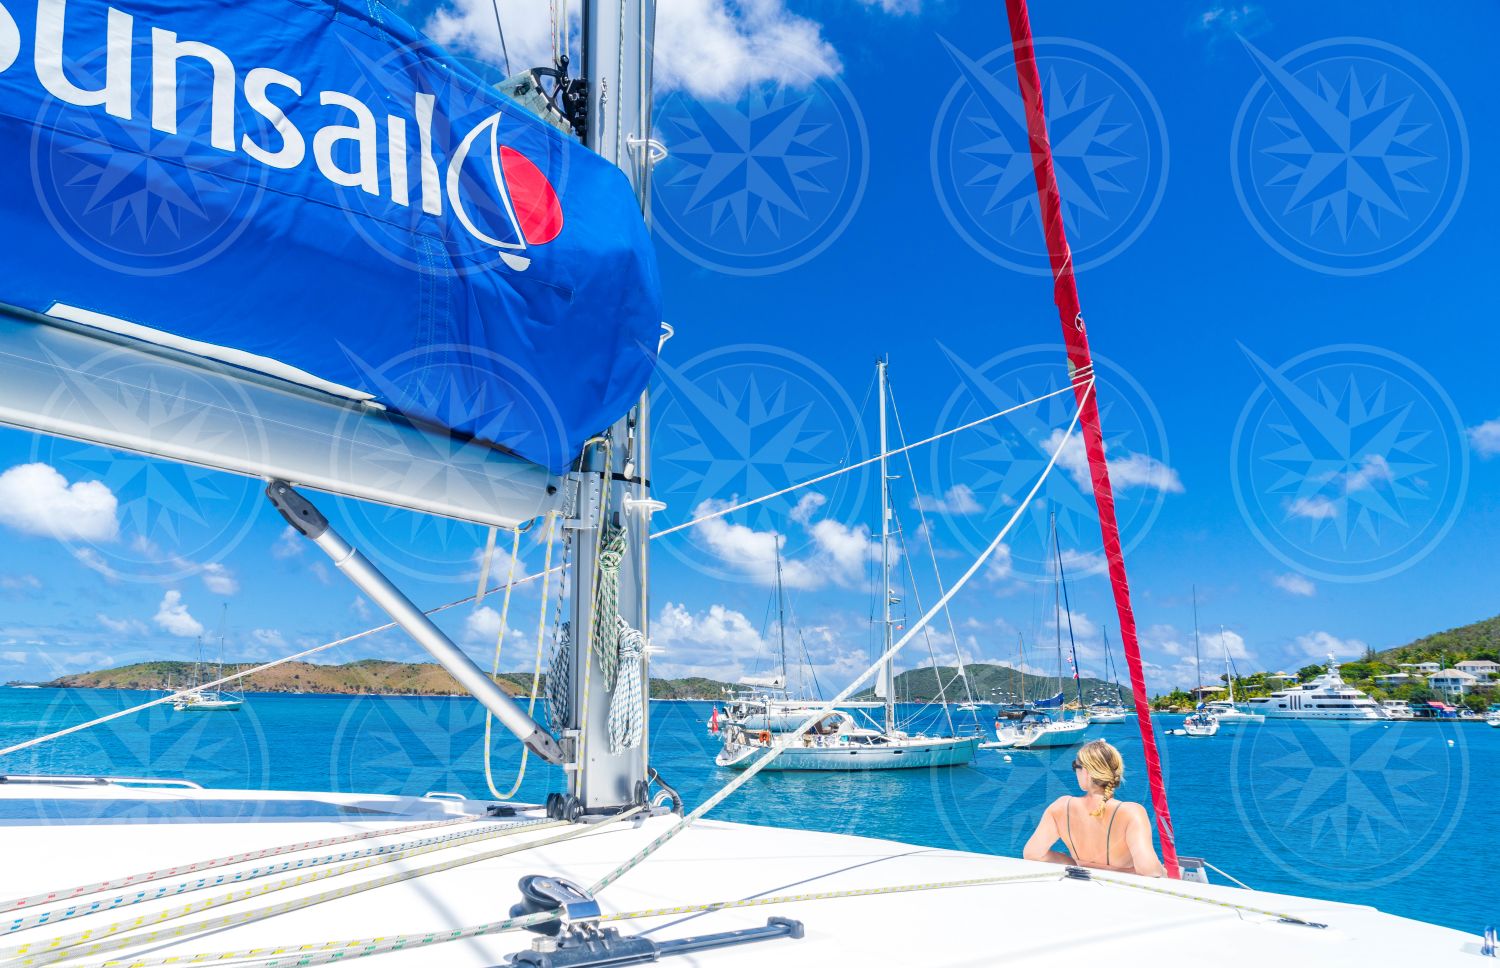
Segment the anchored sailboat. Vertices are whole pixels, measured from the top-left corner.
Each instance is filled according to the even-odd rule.
[[[747,726],[724,729],[723,747],[715,759],[718,765],[742,770],[768,758],[766,754],[776,746],[780,753],[763,767],[775,770],[841,770],[904,769],[960,765],[970,762],[981,740],[976,737],[910,735],[898,728],[896,719],[892,605],[898,602],[891,584],[892,525],[894,518],[886,456],[890,450],[887,423],[887,363],[882,359],[877,365],[877,375],[880,439],[880,582],[882,609],[879,626],[882,656],[876,692],[883,700],[883,728],[861,727],[852,715],[842,710],[821,708],[803,709],[795,724],[788,730],[752,729]]]

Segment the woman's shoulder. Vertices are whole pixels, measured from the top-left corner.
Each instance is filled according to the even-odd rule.
[[[1119,805],[1116,812],[1124,820],[1128,820],[1147,819],[1147,814],[1146,809],[1142,804],[1130,801],[1119,801]]]
[[[1069,804],[1074,798],[1068,795],[1062,795],[1052,802],[1047,809],[1048,812],[1061,812],[1066,810]]]

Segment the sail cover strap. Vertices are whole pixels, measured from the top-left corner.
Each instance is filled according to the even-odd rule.
[[[1124,651],[1126,656],[1164,863],[1171,877],[1179,876],[1177,853],[1158,751],[1150,718],[1150,709],[1100,424],[1096,394],[1087,394],[1079,376],[1092,374],[1092,361],[1065,229],[1059,189],[1053,167],[1039,74],[1036,64],[1026,0],[1006,0],[1019,86],[1025,109],[1042,222],[1054,277],[1054,299],[1059,311],[1068,358],[1081,413],[1080,428],[1085,446]]]
[[[366,397],[407,418],[511,451],[556,473],[569,465],[584,439],[615,422],[638,399],[654,366],[661,315],[655,255],[631,185],[621,170],[496,92],[463,61],[436,46],[378,0],[259,0],[255,3],[145,0],[4,0],[0,15],[0,237],[7,240],[0,303],[43,314],[60,305],[147,344],[214,347],[214,357],[274,376],[297,373],[300,386],[344,388],[341,397]],[[12,421],[38,430],[22,413]]]

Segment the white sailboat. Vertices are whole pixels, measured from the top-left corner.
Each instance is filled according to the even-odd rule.
[[[1198,700],[1198,708],[1185,719],[1182,728],[1186,735],[1196,737],[1209,737],[1215,735],[1220,727],[1220,721],[1202,700],[1204,688],[1201,671],[1201,651],[1199,639],[1198,611],[1196,601],[1196,586],[1193,590],[1193,610],[1195,661],[1195,678],[1198,684],[1195,690],[1195,696]]]
[[[185,691],[177,692],[172,699],[171,704],[174,710],[190,712],[231,712],[240,710],[244,704],[244,695],[205,686],[202,635],[198,639],[193,685]],[[227,603],[222,611],[219,639],[219,656],[215,681],[224,679],[224,657],[227,611]]]
[[[881,665],[876,691],[883,700],[884,716],[883,729],[860,728],[848,713],[832,709],[812,722],[804,709],[800,725],[787,730],[736,728],[723,731],[723,746],[714,760],[719,766],[743,770],[761,761],[774,746],[782,750],[762,768],[776,770],[847,770],[906,769],[969,764],[981,740],[977,737],[911,735],[899,729],[896,722],[894,657],[890,655],[895,622],[890,609],[895,600],[891,585],[891,551],[893,515],[886,458],[889,451],[887,420],[887,363],[882,359],[877,365],[880,461],[881,566],[882,612],[880,619],[881,652],[886,657]]]
[[[1240,708],[1236,701],[1233,670],[1223,626],[1220,625],[1220,641],[1224,651],[1225,675],[1228,691],[1227,698],[1207,702],[1203,709],[1214,716],[1221,726],[1256,724],[1262,723],[1266,720],[1263,714],[1247,712]]]
[[[1127,719],[1129,712],[1124,705],[1123,697],[1118,680],[1118,669],[1113,663],[1108,634],[1108,625],[1102,628],[1102,637],[1105,656],[1106,671],[1113,687],[1113,695],[1105,695],[1094,700],[1088,708],[1089,723],[1105,725],[1124,723]]]
[[[1317,956],[1351,964],[1470,964],[1482,936],[1386,915],[1372,908],[1184,880],[1165,881],[824,832],[714,821],[703,816],[792,747],[777,747],[690,811],[651,766],[644,731],[650,495],[649,407],[625,407],[573,437],[563,458],[487,444],[471,422],[406,416],[384,387],[355,391],[294,366],[323,307],[264,286],[308,330],[278,335],[292,360],[238,357],[209,340],[148,340],[78,323],[33,304],[0,306],[0,420],[30,430],[269,480],[267,495],[290,525],[439,662],[534,756],[556,766],[560,788],[542,805],[491,797],[395,796],[354,792],[203,789],[185,778],[9,776],[0,785],[0,910],[7,912],[0,955],[16,967],[70,963],[318,965],[369,959],[396,966],[606,966],[689,957],[704,968],[790,964],[1150,963],[1169,950],[1214,950],[1216,965],[1252,966]],[[277,1],[250,5],[71,0],[67,11],[138,42],[152,17],[159,64],[206,58],[216,79],[259,78],[263,110],[297,78],[275,69],[218,70],[273,57],[331,104],[391,59],[405,88],[377,105],[396,149],[411,137],[407,215],[444,217],[480,184],[453,168],[441,192],[446,132],[465,129],[504,139],[531,138],[562,157],[569,191],[592,191],[568,218],[596,218],[626,194],[649,200],[651,60],[655,5],[647,0],[584,0],[583,82],[559,63],[511,85],[542,84],[569,131],[545,132],[513,101],[497,98],[382,5]],[[569,631],[558,631],[546,726],[513,701],[430,620],[437,609],[418,608],[294,486],[510,530],[538,518],[562,522]],[[26,80],[31,64],[55,63],[52,87],[88,82],[62,72],[62,4],[47,4],[43,21],[25,3],[6,3],[12,47],[41,38],[0,77],[17,103],[0,117],[0,133],[29,149],[0,153],[10,183],[24,186],[50,146],[43,111],[92,111],[95,144],[131,153],[133,141],[105,123],[133,112],[118,92],[66,107]],[[459,290],[546,268],[546,206],[530,206],[531,237],[505,240],[492,268],[477,257],[449,276],[426,263],[372,257],[355,327],[417,340],[406,304],[439,302],[428,282]],[[334,275],[398,221],[381,222],[334,188],[306,181],[329,205],[265,191],[256,205],[277,208],[276,245],[327,247],[310,271]],[[629,246],[609,246],[627,227],[606,223],[570,270],[574,305],[594,286],[614,300],[610,324],[661,318],[621,266],[648,244],[639,225]],[[1108,488],[1082,315],[1064,310],[1073,384],[1096,488]],[[95,293],[101,312],[134,295],[158,301],[160,319],[194,311],[193,299],[162,300],[178,281],[125,273]],[[585,421],[624,393],[610,378],[641,335],[632,331],[602,347],[607,366],[588,370]],[[44,223],[11,216],[35,200],[19,190],[0,199],[0,219],[19,260],[55,242]],[[609,335],[582,311],[560,328],[570,367]],[[1045,120],[1034,62],[1019,57],[1033,142],[1046,158]],[[268,177],[232,145],[211,159],[221,177]],[[1056,181],[1038,164],[1039,191],[1051,233],[1061,232]],[[237,263],[239,310],[272,275]],[[148,418],[173,401],[189,405],[207,426]],[[1032,49],[1024,4],[1010,0],[1015,43]],[[108,270],[64,253],[59,278]],[[501,326],[519,299],[486,305],[485,325]],[[1161,817],[1163,861],[1178,870],[1169,818]],[[0,301],[31,283],[18,269],[0,280]],[[0,749],[0,760],[55,738],[49,733]],[[1058,255],[1060,303],[1072,286],[1071,266]],[[276,178],[322,178],[305,165],[272,172]],[[1113,585],[1128,595],[1120,555],[1110,555]],[[198,289],[206,314],[222,314],[211,289]],[[540,434],[503,435],[521,447],[539,447]],[[236,324],[269,327],[282,317],[271,312]],[[276,131],[299,135],[294,121],[277,110]],[[486,208],[503,224],[508,193]],[[1128,930],[1078,931],[1078,925],[1128,924]],[[1109,536],[1116,525],[1107,500],[1099,518]],[[911,628],[880,659],[885,664],[915,633]],[[167,69],[137,82],[172,85]],[[335,647],[343,638],[260,667]],[[69,733],[139,709],[68,726]],[[271,259],[276,249],[254,244],[253,258]],[[601,177],[599,157],[624,170]],[[987,560],[981,556],[944,602]],[[390,114],[411,102],[413,120]],[[501,179],[499,158],[483,174]]]

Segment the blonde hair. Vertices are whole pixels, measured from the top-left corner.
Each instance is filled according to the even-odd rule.
[[[1098,809],[1089,812],[1091,816],[1097,817],[1102,815],[1108,802],[1124,780],[1124,769],[1122,757],[1116,748],[1107,741],[1100,739],[1085,744],[1078,752],[1076,762],[1089,776],[1094,786],[1099,789],[1103,799]]]

